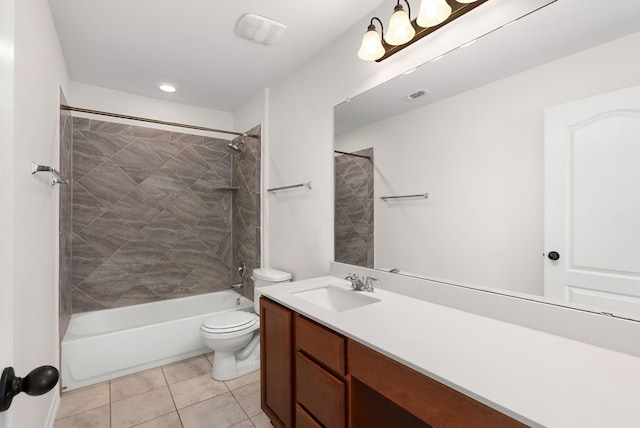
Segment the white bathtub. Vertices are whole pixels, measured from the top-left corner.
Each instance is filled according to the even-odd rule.
[[[200,325],[205,318],[214,313],[238,310],[253,311],[253,302],[232,291],[221,291],[213,293],[125,307],[76,314],[72,315],[68,328],[61,345],[61,380],[63,389],[70,390],[205,353],[209,351],[200,336]]]

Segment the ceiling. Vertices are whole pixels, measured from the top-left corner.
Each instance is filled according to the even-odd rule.
[[[246,0],[49,0],[55,23],[72,81],[228,112],[232,112],[261,90],[291,73],[328,45],[351,26],[381,4],[382,0],[337,1]],[[283,38],[276,46],[257,44],[235,36],[235,25],[243,13],[255,13],[283,23],[288,27]],[[179,88],[175,94],[161,93],[157,86],[159,82],[171,82]]]
[[[364,125],[420,107],[488,83],[618,38],[640,31],[640,0],[617,2],[613,8],[610,2],[595,0],[552,0],[549,5],[479,39],[473,44],[456,48],[438,60],[425,63],[410,74],[400,76],[336,106],[335,113],[335,131],[338,135]],[[428,94],[408,102],[404,97],[419,91],[424,91]]]

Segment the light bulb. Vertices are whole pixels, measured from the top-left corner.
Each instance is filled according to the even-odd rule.
[[[391,45],[401,45],[407,43],[415,36],[415,32],[408,15],[403,9],[401,5],[397,5],[390,19],[389,26],[384,38],[387,43]]]
[[[455,0],[459,3],[466,4],[472,3],[478,0]]]
[[[379,34],[376,30],[374,25],[369,25],[368,30],[363,37],[361,46],[358,52],[359,58],[366,61],[372,61],[376,60],[380,58],[385,54],[385,50],[382,44],[382,40]]]
[[[444,0],[422,0],[419,13],[417,20],[417,25],[424,28],[433,27],[445,21],[452,13],[452,7]]]

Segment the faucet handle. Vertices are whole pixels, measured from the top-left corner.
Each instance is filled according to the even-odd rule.
[[[373,292],[374,290],[373,282],[378,282],[378,279],[376,278],[367,276],[365,279],[364,289],[370,292]]]
[[[356,290],[358,291],[362,290],[363,284],[362,280],[359,278],[358,274],[352,273],[354,274],[349,274],[344,278],[347,280],[351,282],[351,287]]]

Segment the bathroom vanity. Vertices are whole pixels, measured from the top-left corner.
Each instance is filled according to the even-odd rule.
[[[261,300],[262,326],[262,408],[276,427],[380,427],[401,426],[405,428],[438,426],[501,427],[524,427],[527,426],[383,355],[368,347],[335,332],[263,296]]]
[[[640,414],[633,400],[640,394],[640,360],[635,357],[450,308],[380,289],[370,293],[352,291],[347,281],[333,276],[267,287],[261,300],[261,320],[262,408],[276,427],[427,427],[431,426],[508,427],[539,426],[639,426]]]

